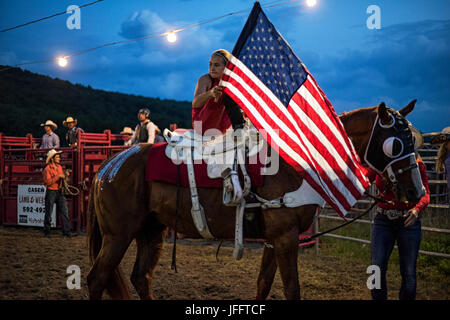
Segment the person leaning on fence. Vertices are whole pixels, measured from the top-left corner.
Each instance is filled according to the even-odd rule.
[[[60,148],[60,140],[58,136],[53,132],[57,129],[57,125],[53,122],[54,121],[48,120],[43,124],[41,124],[41,127],[44,127],[45,133],[42,138],[42,142],[39,148],[40,149],[56,149]]]
[[[435,145],[440,143],[440,146],[437,157],[436,166],[436,171],[439,173],[445,172],[447,181],[447,192],[448,194],[447,203],[450,203],[450,144],[450,127],[445,127],[439,135],[435,137],[431,140],[431,144]]]
[[[77,125],[77,119],[75,119],[69,116],[63,121],[63,125],[68,128],[68,130],[66,134],[66,142],[69,147],[77,147],[77,141],[78,131],[84,132],[81,128],[76,127]]]
[[[416,296],[416,266],[419,249],[422,236],[421,229],[421,217],[424,210],[428,205],[430,201],[430,192],[425,164],[416,153],[417,162],[423,185],[426,190],[425,195],[416,203],[410,202],[406,203],[397,201],[392,191],[387,189],[386,180],[378,175],[370,168],[368,177],[372,182],[374,179],[381,199],[393,202],[389,203],[378,202],[378,205],[373,227],[371,245],[371,264],[379,267],[381,272],[381,287],[372,289],[371,294],[374,300],[387,300],[387,289],[386,276],[388,265],[388,261],[396,242],[397,242],[399,254],[400,270],[402,281],[399,296],[399,300],[414,300]]]
[[[141,143],[155,143],[156,134],[158,129],[156,125],[150,120],[150,110],[146,108],[138,110],[138,118],[139,122],[136,126],[133,134],[129,140],[124,144],[128,146]]]
[[[60,163],[62,151],[57,151],[53,149],[47,153],[46,166],[42,172],[44,184],[46,188],[45,199],[44,235],[49,238],[51,225],[51,213],[54,205],[56,202],[56,211],[61,218],[62,228],[62,233],[64,237],[71,237],[67,203],[66,199],[62,191],[63,187],[63,180],[69,175],[69,171],[63,172],[63,169]]]
[[[119,133],[122,135],[124,135],[126,140],[124,140],[124,145],[126,145],[126,142],[130,140],[134,132],[130,127],[124,127],[122,131]]]

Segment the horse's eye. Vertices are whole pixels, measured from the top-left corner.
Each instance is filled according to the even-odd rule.
[[[401,155],[403,151],[403,143],[399,138],[395,137],[391,137],[387,139],[386,139],[384,143],[383,144],[383,151],[385,155],[391,158],[395,158]]]

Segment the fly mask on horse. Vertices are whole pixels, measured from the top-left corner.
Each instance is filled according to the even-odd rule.
[[[413,128],[410,122],[403,117],[402,112],[406,114],[410,113],[405,110],[409,105],[400,111],[396,111],[390,108],[386,108],[384,102],[379,108],[378,114],[374,122],[372,130],[367,147],[364,154],[364,161],[381,176],[386,173],[388,180],[391,185],[395,195],[397,196],[397,191],[399,191],[401,201],[417,201],[425,194],[425,190],[423,186],[415,155],[415,142],[419,140],[413,136]],[[410,172],[412,182],[414,187],[406,190],[402,190],[401,176]]]

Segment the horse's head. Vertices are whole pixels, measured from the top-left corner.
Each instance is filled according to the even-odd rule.
[[[413,100],[406,106],[398,111],[388,108],[383,101],[377,108],[377,116],[372,126],[371,132],[364,156],[364,161],[386,179],[388,186],[394,193],[398,201],[405,202],[417,202],[425,193],[415,155],[415,141],[410,122],[404,118],[413,110],[417,100]]]
[[[398,111],[388,108],[383,101],[378,107],[364,109],[346,114],[341,118],[348,134],[351,138],[359,155],[364,161],[369,166],[376,171],[386,179],[388,186],[393,192],[398,201],[405,202],[417,202],[425,193],[415,155],[415,142],[410,122],[404,118],[414,109],[416,100],[412,100],[407,106]]]

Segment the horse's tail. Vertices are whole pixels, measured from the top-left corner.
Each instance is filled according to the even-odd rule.
[[[93,184],[90,189],[89,195],[87,215],[88,215],[87,224],[87,237],[88,243],[89,257],[91,265],[93,264],[101,248],[102,238],[99,227],[95,210],[94,197],[94,190],[95,188]]]
[[[87,236],[89,255],[90,262],[92,266],[101,249],[102,245],[102,237],[95,209],[95,205],[94,192],[95,187],[93,183],[90,189],[88,205]],[[106,286],[106,290],[113,299],[129,299],[131,298],[127,287],[119,267],[116,267],[113,271]]]

